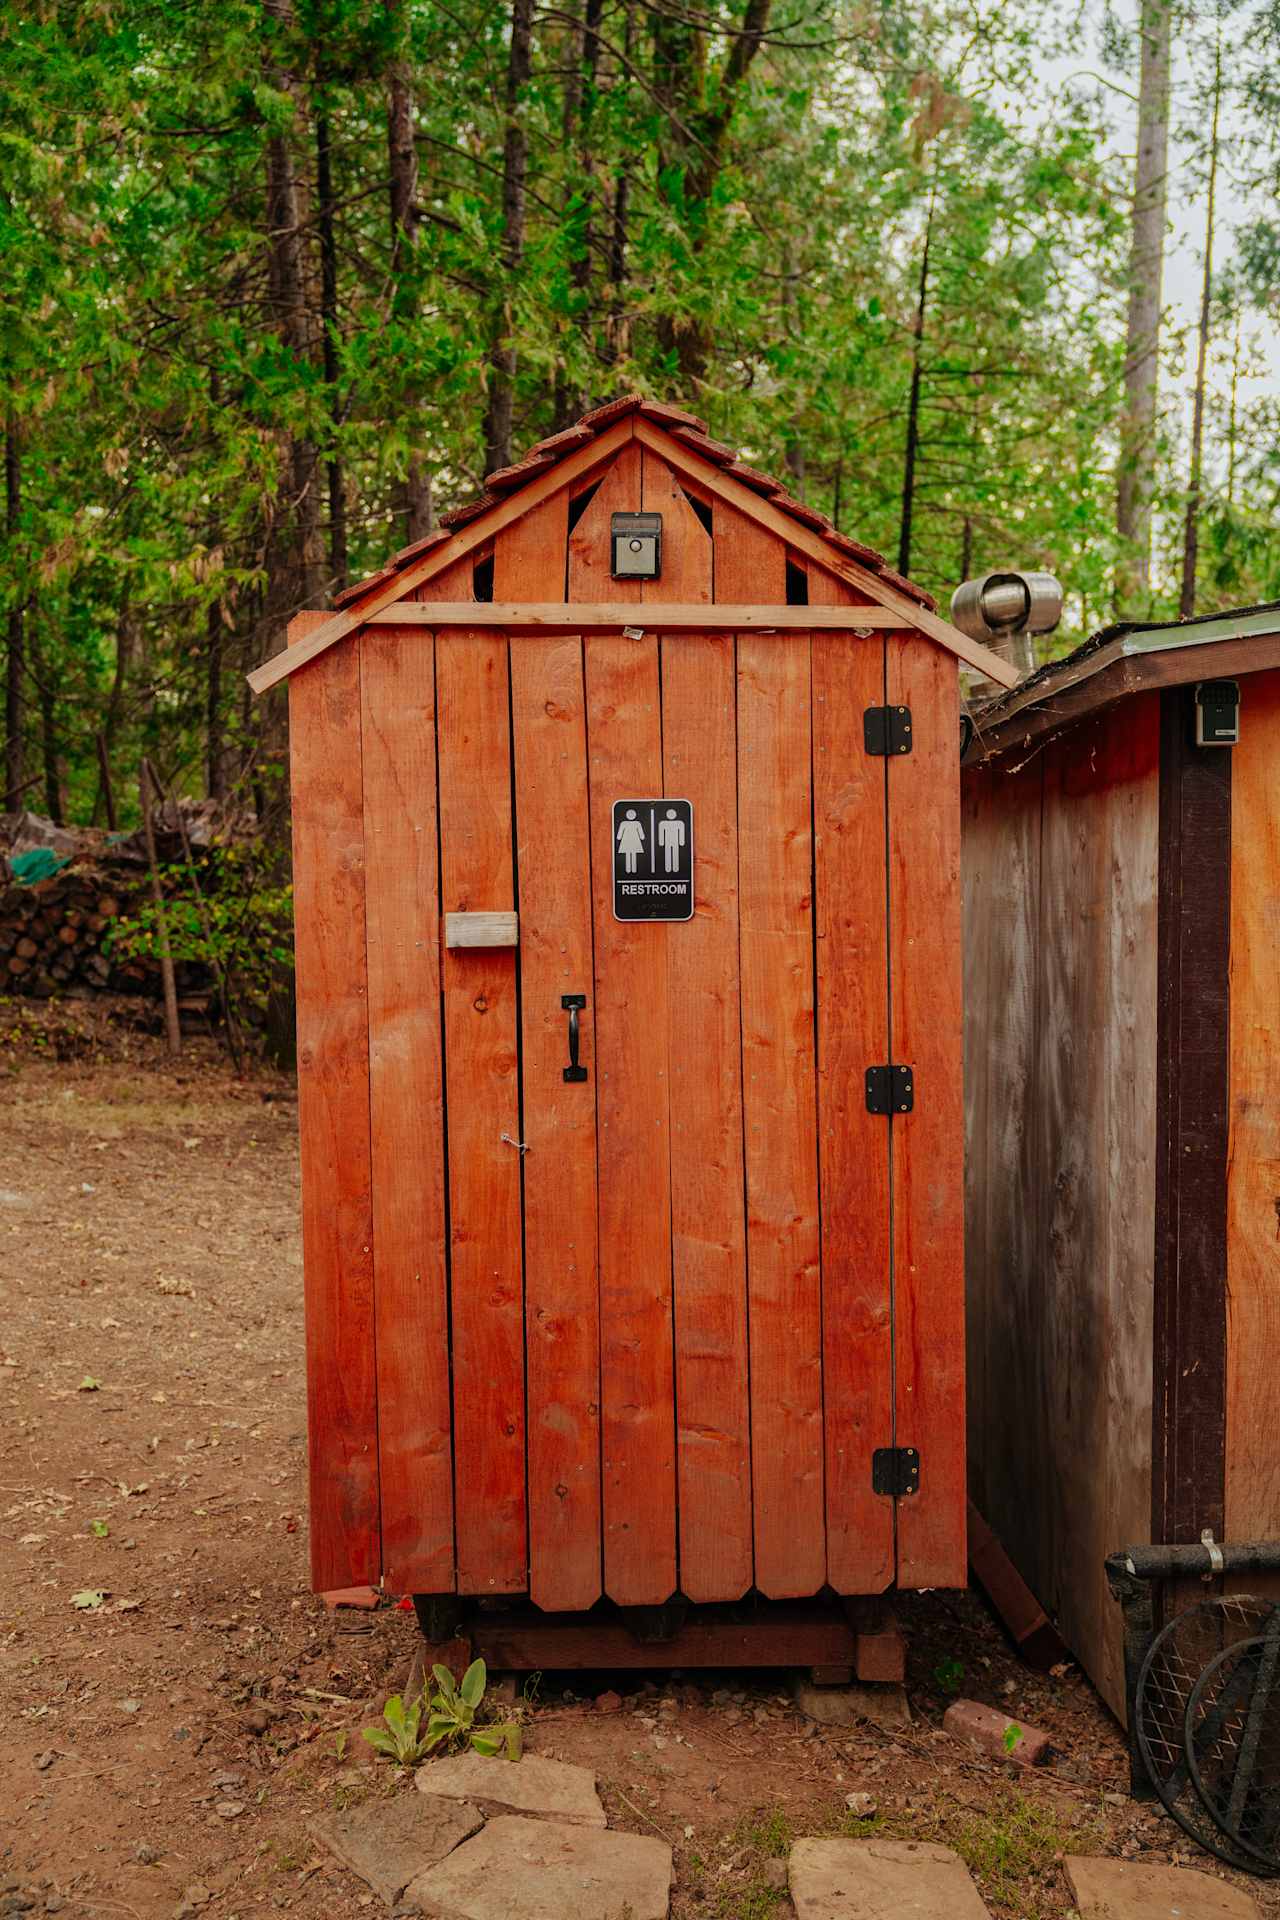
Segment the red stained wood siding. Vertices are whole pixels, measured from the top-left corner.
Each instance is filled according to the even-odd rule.
[[[377,1430],[382,1492],[382,1571],[390,1590],[441,1594],[454,1589],[453,1478],[445,1227],[437,830],[434,644],[429,631],[378,627],[361,636],[361,749],[366,845],[370,1130],[376,1288]]]
[[[856,589],[789,553],[779,536],[633,438],[574,502],[570,487],[541,495],[479,551],[416,590],[423,601],[615,601],[636,608],[627,634],[381,626],[318,658],[292,680],[314,1573],[322,1587],[381,1580],[397,1592],[526,1593],[544,1612],[585,1612],[603,1594],[626,1606],[737,1600],[752,1588],[777,1600],[964,1582],[957,707],[954,659],[917,634],[856,633]],[[613,916],[613,801],[629,795],[689,799],[694,810],[695,912],[685,923],[621,923]],[[850,631],[645,632],[646,605],[784,605],[805,573],[812,605],[849,607]],[[610,516],[638,507],[663,514],[663,572],[646,583],[612,579]],[[864,1070],[889,1059],[915,1068],[916,1110],[892,1121],[865,1112]],[[886,701],[912,707],[913,753],[887,762],[865,752],[863,711]],[[870,1489],[873,1451],[897,1443],[922,1452],[920,1493],[895,1503]],[[443,915],[516,912],[513,946],[445,948]],[[577,992],[586,1082],[567,1083],[568,995]]]
[[[359,649],[353,646],[326,654],[289,682],[298,1003],[297,1044],[307,1356],[311,1574],[316,1591],[378,1581],[381,1573],[369,1099],[368,1017],[365,964],[365,844],[361,782]],[[301,614],[290,625],[295,643],[324,619],[323,614]]]

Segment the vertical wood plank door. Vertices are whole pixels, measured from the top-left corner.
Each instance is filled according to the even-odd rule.
[[[524,1592],[528,1583],[525,1457],[525,1371],[516,958],[513,948],[446,949],[442,957],[448,1184],[457,1588],[464,1593]],[[512,911],[514,881],[508,640],[494,629],[448,630],[435,636],[436,666],[441,912]],[[431,587],[448,592],[452,581],[444,574]]]
[[[960,1200],[958,828],[954,663],[917,637],[858,630],[855,596],[724,501],[696,496],[654,451],[632,444],[574,498],[554,495],[496,534],[493,553],[443,574],[422,597],[631,602],[635,627],[583,635],[494,628],[387,629],[362,655],[368,951],[377,1345],[383,1562],[405,1585],[472,1595],[523,1592],[550,1613],[589,1610],[602,1595],[625,1607],[812,1596],[964,1581]],[[619,921],[614,910],[614,804],[652,799],[692,804],[694,912],[687,921]],[[849,630],[645,631],[645,608],[661,602],[784,605],[848,605]],[[638,508],[663,515],[663,575],[646,582],[612,578],[611,515]],[[893,1119],[866,1111],[865,1070],[889,1062],[915,1067],[916,1111]],[[914,751],[899,763],[867,751],[863,715],[888,701],[913,708]],[[897,1499],[874,1488],[873,1456],[895,1446],[921,1450],[921,1491]],[[511,915],[510,946],[446,947],[443,915]],[[569,1075],[570,997],[576,1001],[579,1073]],[[417,1107],[420,1135],[387,1119]]]
[[[600,1389],[597,1217],[595,1009],[583,650],[580,638],[513,634],[510,643],[511,712],[516,823],[524,1201],[527,1459],[531,1600],[550,1612],[591,1607],[601,1594]],[[495,542],[494,593],[500,600],[535,594],[550,600],[564,594],[568,500],[561,494],[528,512]],[[564,996],[579,996],[580,1059],[586,1078],[566,1081],[569,1015]]]

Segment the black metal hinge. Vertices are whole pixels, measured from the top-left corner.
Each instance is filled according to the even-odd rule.
[[[914,1077],[912,1067],[897,1065],[878,1065],[866,1068],[866,1105],[869,1113],[880,1115],[909,1113],[914,1107]]]
[[[897,1498],[910,1496],[918,1491],[920,1483],[920,1456],[917,1448],[875,1448],[872,1457],[872,1489],[875,1494]]]
[[[864,740],[866,752],[870,755],[884,757],[909,753],[912,749],[912,715],[909,706],[869,706],[864,712]]]

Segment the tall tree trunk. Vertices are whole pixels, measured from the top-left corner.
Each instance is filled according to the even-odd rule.
[[[596,185],[592,126],[597,86],[603,0],[584,0],[582,21],[573,37],[564,95],[562,138],[564,154],[577,157],[565,190],[565,219],[569,234],[570,282],[573,292],[572,326],[583,336],[585,358],[590,362],[593,325],[590,295],[593,258]],[[557,363],[553,401],[553,424],[557,431],[569,425],[588,404],[588,394],[572,378],[563,363]]]
[[[310,359],[311,336],[301,198],[292,144],[296,128],[301,128],[302,100],[290,39],[293,23],[292,0],[262,0],[266,19],[266,78],[274,90],[291,98],[295,108],[294,123],[271,132],[266,145],[266,240],[269,289],[276,329],[287,354],[301,368]],[[267,547],[267,587],[264,611],[269,652],[283,650],[289,615],[318,596],[322,585],[316,451],[304,432],[290,432]],[[287,709],[283,699],[268,698],[262,718],[254,781],[271,878],[284,884],[292,868],[287,759]],[[268,996],[265,1039],[269,1056],[285,1067],[295,1058],[293,968],[277,967]]]
[[[1215,57],[1206,206],[1206,221],[1193,412],[1189,481],[1184,523],[1183,558],[1179,611],[1183,619],[1194,615],[1196,603],[1198,543],[1203,470],[1203,435],[1207,363],[1211,316],[1212,272],[1222,79],[1221,27],[1219,23]]]
[[[391,251],[395,309],[407,323],[417,317],[418,297],[414,258],[420,225],[417,204],[418,176],[412,63],[408,51],[408,6],[397,7],[397,47],[387,71],[387,126],[389,167]],[[433,507],[429,474],[419,452],[415,448],[410,454],[402,498],[406,543],[414,543],[433,529]],[[404,403],[416,413],[417,395],[411,389],[403,395]]]
[[[1230,382],[1227,437],[1228,460],[1226,497],[1228,506],[1235,507],[1237,470],[1239,387],[1241,375],[1242,322],[1240,313],[1237,308],[1234,328]]]
[[[277,332],[291,358],[300,366],[310,358],[311,335],[300,192],[291,141],[290,127],[272,132],[266,146],[266,210],[269,290]],[[268,595],[276,648],[284,644],[284,623],[291,612],[320,593],[321,573],[315,449],[303,432],[288,435],[286,467],[273,530],[274,563],[269,566],[274,593]],[[300,117],[302,108],[300,87],[291,66],[278,64],[279,44],[293,20],[291,0],[262,0],[271,24],[267,77],[273,88],[291,98]]]
[[[116,618],[115,657],[112,684],[108,694],[99,736],[100,781],[93,812],[95,826],[105,811],[110,826],[110,791],[111,769],[130,668],[134,656],[137,633],[135,612],[126,586]]]
[[[727,138],[743,86],[768,30],[772,0],[747,0],[741,29],[734,35],[718,72],[708,75],[706,36],[693,13],[655,11],[653,17],[655,92],[666,116],[659,134],[659,192],[682,218],[695,264],[705,251],[710,232],[712,197],[724,166]],[[676,359],[685,393],[691,397],[704,379],[714,342],[706,319],[696,314],[665,315],[659,324],[659,343]]]
[[[512,463],[512,444],[517,361],[513,335],[516,280],[523,260],[526,229],[526,186],[528,151],[521,96],[530,74],[533,0],[512,0],[512,25],[506,84],[503,162],[503,220],[502,271],[499,296],[492,313],[488,397],[484,425],[484,468],[486,475]]]
[[[209,605],[206,616],[206,690],[205,713],[206,753],[206,788],[209,799],[222,800],[226,792],[226,757],[223,706],[223,661],[225,638],[225,624],[220,599],[214,599]]]
[[[338,277],[330,123],[327,109],[319,109],[315,121],[317,205],[321,270],[321,335],[323,372],[328,403],[331,437],[326,459],[329,516],[328,541],[331,590],[339,591],[346,585],[348,566],[344,478],[336,441],[341,411],[338,362]]]
[[[5,685],[5,810],[15,810],[19,805],[25,782],[24,725],[24,684],[26,668],[24,653],[24,613],[21,601],[16,598],[8,613]],[[16,573],[14,562],[21,511],[21,458],[17,422],[11,407],[6,417],[5,466],[6,500],[6,529],[11,573]]]
[[[910,572],[917,461],[919,446],[919,417],[922,380],[922,353],[925,331],[932,229],[936,203],[936,179],[931,191],[924,234],[915,313],[912,332],[912,367],[907,413],[897,570],[905,576]]]
[[[605,317],[603,359],[612,366],[629,352],[629,328],[626,316],[626,298],[625,285],[627,262],[629,191],[630,181],[625,159],[615,173],[607,250],[608,307]],[[634,28],[634,6],[628,1],[623,32],[623,54],[630,60]]]
[[[1154,470],[1167,191],[1172,0],[1141,0],[1140,19],[1141,52],[1137,152],[1132,214],[1125,366],[1125,402],[1117,486],[1116,528],[1124,547],[1117,573],[1117,598],[1121,608],[1149,592],[1151,557],[1151,505]]]
[[[32,675],[35,680],[40,721],[40,739],[46,814],[55,824],[61,826],[66,823],[59,750],[57,695],[52,670],[47,660],[40,637],[36,602],[33,596],[29,606],[31,625],[27,637]]]

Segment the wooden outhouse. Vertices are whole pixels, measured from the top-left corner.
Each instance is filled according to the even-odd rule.
[[[1131,1545],[1266,1541],[1280,1535],[1280,1444],[1272,1341],[1280,1341],[1280,607],[1264,607],[1167,626],[1115,626],[982,711],[964,769],[965,990],[968,1146],[966,1227],[972,1488],[975,1502],[1112,1708],[1124,1715],[1122,1619],[1104,1578],[1104,1556]]]
[[[525,1596],[545,1612],[727,1601],[961,1584],[965,1580],[958,659],[1011,679],[1009,668],[936,617],[928,597],[708,435],[692,415],[628,397],[551,437],[330,611],[297,618],[286,650],[252,676],[258,689],[289,677],[313,1575],[318,1590],[366,1582],[420,1595]]]

